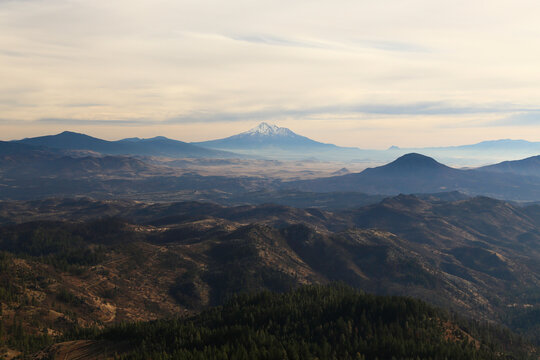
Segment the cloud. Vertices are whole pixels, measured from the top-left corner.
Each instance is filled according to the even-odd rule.
[[[536,126],[540,125],[540,109],[536,110],[531,110],[523,112],[519,112],[503,118],[499,119],[486,123],[487,126]]]
[[[347,42],[339,42],[327,40],[312,40],[297,38],[288,38],[265,34],[258,35],[235,35],[227,37],[233,40],[256,44],[291,47],[321,49],[342,50],[353,51],[351,50],[373,49],[392,52],[402,52],[425,53],[433,52],[426,46],[404,42],[377,40],[354,40]]]
[[[244,42],[276,46],[288,46],[292,47],[315,48],[333,48],[336,47],[327,43],[305,40],[296,39],[292,38],[286,38],[270,35],[235,35],[228,37],[231,39]]]
[[[90,107],[98,107],[105,106],[108,104],[102,103],[69,103],[64,105],[64,106],[69,107],[85,107],[83,108]]]
[[[377,49],[386,51],[403,52],[426,53],[434,51],[429,47],[411,43],[392,41],[368,40],[362,40],[358,42],[358,43],[364,46]]]
[[[48,124],[71,125],[94,125],[99,126],[110,125],[108,126],[117,125],[146,125],[152,123],[156,122],[142,119],[138,119],[116,120],[112,119],[102,120],[80,119],[60,118],[41,118],[34,121],[36,123]]]
[[[142,131],[140,124],[158,124],[178,129],[184,124],[194,132],[206,122],[212,126],[218,121],[240,127],[241,121],[266,120],[306,121],[305,126],[315,128],[313,120],[332,121],[334,125],[321,130],[321,141],[333,142],[344,135],[335,118],[350,120],[347,131],[355,141],[384,141],[357,128],[370,121],[370,128],[379,127],[385,136],[406,137],[403,128],[408,124],[420,124],[446,138],[447,127],[465,126],[465,117],[478,117],[478,123],[503,132],[501,125],[514,127],[528,137],[531,133],[524,125],[536,126],[534,114],[540,95],[538,64],[540,57],[540,27],[536,18],[540,10],[540,3],[533,1],[494,0],[488,4],[480,0],[463,1],[459,4],[427,0],[343,1],[337,6],[334,2],[301,0],[286,3],[278,0],[187,1],[141,1],[0,0],[0,67],[3,71],[0,86],[0,112],[3,118],[29,122],[40,119],[36,124],[69,124],[93,127],[115,124],[118,128],[106,127],[109,132]],[[3,125],[0,132],[5,134],[13,129]],[[433,141],[431,132],[424,141]],[[419,125],[412,136],[417,139]]]
[[[7,50],[3,49],[5,50],[0,50],[0,55],[8,56],[13,57],[23,57],[28,56],[28,53],[21,52],[17,51],[13,51]],[[1,3],[1,1],[3,0],[0,0],[0,5]]]
[[[272,108],[255,111],[243,112],[218,112],[214,113],[206,112],[197,112],[167,119],[165,123],[215,122],[223,122],[251,120],[256,121],[289,118],[305,119],[311,116],[324,115],[330,116],[351,115],[380,115],[410,118],[410,116],[443,115],[443,116],[454,115],[490,114],[503,113],[512,113],[527,110],[507,103],[484,105],[457,105],[444,102],[417,102],[419,103],[397,104],[356,104],[332,105],[308,108],[289,109],[279,108]]]
[[[472,114],[483,113],[506,112],[511,111],[508,108],[500,105],[490,106],[485,106],[481,105],[477,106],[454,105],[443,102],[418,102],[420,103],[400,104],[372,105],[369,104],[349,107],[351,111],[361,113],[372,114],[395,115],[451,115]]]

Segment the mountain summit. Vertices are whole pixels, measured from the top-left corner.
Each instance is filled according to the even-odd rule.
[[[415,153],[410,153],[404,155],[400,157],[394,161],[388,164],[374,169],[370,169],[370,171],[389,172],[427,171],[446,170],[451,170],[449,167],[436,161],[436,160],[430,157],[421,154]]]
[[[458,190],[470,190],[471,194],[478,190],[478,183],[486,183],[487,179],[481,174],[452,168],[438,162],[433,158],[417,153],[408,153],[391,162],[382,166],[366,169],[360,173],[356,173],[333,177],[291,182],[292,187],[307,191],[356,191],[374,194],[388,194],[392,195],[402,193],[408,194],[415,193],[433,193]]]
[[[199,158],[203,157],[212,158],[224,158],[239,157],[239,155],[226,152],[203,148],[195,145],[175,140],[160,136],[148,139],[131,138],[115,141],[109,141],[74,132],[65,131],[59,134],[30,138],[10,142],[13,144],[20,144],[45,147],[47,148],[61,150],[83,150],[92,151],[104,154],[121,155],[160,156],[182,158],[186,157]]]
[[[457,191],[469,195],[486,195],[503,199],[522,200],[528,200],[540,195],[540,178],[531,176],[523,176],[520,172],[533,172],[537,164],[535,158],[527,159],[509,164],[497,164],[494,168],[460,169],[449,167],[424,154],[410,153],[402,156],[386,165],[366,169],[362,172],[324,178],[294,181],[285,184],[290,189],[315,192],[342,192],[351,191],[372,194],[381,194],[396,195],[401,193],[406,194],[421,194]]]
[[[289,129],[264,122],[257,126],[247,131],[226,138],[195,143],[194,144],[213,149],[239,151],[237,152],[269,149],[273,151],[276,149],[284,151],[296,151],[324,149],[338,148],[334,145],[321,143],[295,133]]]
[[[279,127],[273,124],[269,124],[264,121],[257,126],[245,132],[240,134],[256,136],[285,136],[294,137],[296,134],[287,128]]]

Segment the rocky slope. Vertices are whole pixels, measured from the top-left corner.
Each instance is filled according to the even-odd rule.
[[[229,207],[196,202],[151,204],[124,201],[66,200],[2,203],[0,209],[3,224],[0,228],[0,247],[2,251],[1,296],[4,326],[11,330],[15,319],[32,333],[59,334],[76,325],[83,326],[109,324],[120,321],[149,320],[180,314],[191,314],[211,305],[220,304],[234,293],[261,290],[283,291],[305,284],[341,281],[372,293],[413,296],[476,318],[504,324],[531,336],[537,335],[538,323],[529,320],[539,308],[540,278],[540,212],[536,206],[522,208],[497,200],[482,198],[446,201],[433,197],[397,196],[377,204],[343,212],[332,212],[272,205]]]

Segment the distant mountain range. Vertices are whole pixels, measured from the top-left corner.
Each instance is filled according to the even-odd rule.
[[[280,203],[339,208],[352,205],[356,198],[363,203],[375,195],[419,194],[458,191],[468,195],[484,195],[506,200],[525,201],[540,201],[540,156],[505,162],[473,169],[460,169],[447,166],[427,156],[415,153],[406,154],[385,165],[366,169],[359,173],[349,173],[347,169],[338,170],[334,176],[309,180],[287,181],[250,177],[201,176],[187,168],[174,168],[153,160],[134,158],[139,155],[153,156],[222,158],[242,155],[220,150],[208,149],[195,145],[160,137],[149,139],[134,138],[115,141],[107,141],[76,133],[65,132],[61,134],[0,143],[0,198],[17,199],[21,198],[66,195],[86,195],[91,193],[99,197],[109,197],[121,194],[125,196],[140,196],[153,199],[175,193],[178,199],[201,199],[229,203],[260,203],[274,200]],[[306,149],[318,149],[314,153],[322,153],[327,148],[334,149],[338,153],[342,148],[316,142],[293,133],[286,129],[266,124],[262,124],[251,131],[223,140],[229,143],[244,144],[245,148],[259,149],[255,144],[260,143],[267,148],[278,143],[305,144],[299,147],[299,155]],[[294,153],[292,144],[288,149],[284,144],[283,151]],[[321,193],[340,193],[334,196],[322,195]],[[286,195],[293,190],[294,197]],[[254,195],[250,191],[261,191]],[[190,196],[186,191],[194,191]]]
[[[146,139],[133,138],[114,141],[108,141],[86,135],[73,132],[66,131],[59,134],[30,138],[14,141],[11,143],[45,147],[52,149],[63,150],[81,150],[97,152],[103,154],[130,155],[149,156],[199,158],[205,157],[210,158],[223,158],[242,157],[239,155],[228,152],[209,149],[188,143],[163,137],[157,137]]]
[[[82,134],[66,131],[60,134],[30,138],[9,142],[51,149],[74,151],[88,151],[112,155],[128,155],[183,158],[258,158],[286,160],[302,160],[359,162],[373,164],[383,164],[405,154],[414,152],[437,158],[446,163],[456,166],[476,167],[508,160],[515,160],[540,155],[540,142],[507,139],[481,142],[476,144],[459,146],[422,148],[401,148],[393,146],[386,150],[374,150],[351,147],[342,147],[332,144],[319,142],[298,134],[286,128],[263,122],[248,131],[225,138],[200,142],[188,143],[160,136],[146,139],[136,138],[128,138],[116,141],[108,141]],[[6,146],[0,148],[1,153],[8,151]],[[13,147],[10,151],[17,150]]]
[[[288,129],[268,124],[263,122],[256,127],[246,132],[222,139],[193,143],[188,143],[160,136],[146,139],[136,138],[130,138],[114,141],[109,141],[74,132],[66,131],[56,135],[43,136],[13,141],[9,143],[37,146],[53,150],[78,151],[89,151],[101,154],[116,155],[127,155],[184,158],[259,158],[290,160],[324,160],[328,161],[359,160],[369,161],[366,157],[369,152],[355,148],[339,147],[335,145],[322,143],[297,134]]]
[[[501,139],[499,140],[491,140],[469,145],[438,147],[410,148],[401,148],[393,146],[386,150],[386,154],[391,154],[395,157],[409,153],[416,152],[437,158],[447,163],[453,164],[457,166],[479,166],[491,163],[495,163],[507,160],[515,160],[535,156],[540,154],[540,142],[532,142],[523,140]]]
[[[445,162],[460,166],[475,166],[507,160],[519,159],[540,154],[540,142],[533,142],[507,139],[484,141],[476,144],[457,146],[417,148],[401,148],[393,146],[386,150],[376,150],[351,147],[342,147],[313,140],[295,133],[289,129],[263,122],[250,130],[236,135],[221,139],[192,143],[200,146],[219,150],[223,150],[263,157],[281,159],[307,159],[353,161],[379,163],[384,163],[408,153],[415,152],[438,158]]]
[[[480,170],[501,173],[511,173],[523,175],[528,176],[540,176],[540,156],[534,156],[525,159],[512,161],[506,161],[496,164],[482,167],[477,169]]]
[[[444,147],[426,148],[429,149],[456,150],[469,150],[492,151],[532,151],[537,153],[540,152],[540,142],[531,142],[524,140],[500,139],[496,140],[483,141],[479,143],[469,145],[453,146]]]
[[[481,194],[499,198],[525,201],[540,198],[540,172],[536,171],[538,166],[536,158],[508,162],[488,167],[468,170],[456,169],[442,164],[431,158],[420,154],[413,153],[405,155],[390,163],[383,166],[365,169],[363,172],[310,180],[296,181],[288,183],[289,187],[304,191],[324,192],[343,191],[353,191],[371,194],[428,193],[434,193],[444,191],[459,191],[469,194]]]

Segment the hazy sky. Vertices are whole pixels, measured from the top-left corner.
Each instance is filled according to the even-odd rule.
[[[498,138],[522,138],[540,142],[540,1],[473,0],[457,1],[421,0],[283,1],[129,0],[0,0],[0,138],[4,140],[73,130],[109,139],[163,135],[185,141],[196,141],[233,135],[266,120],[320,141],[369,148],[463,144]]]

